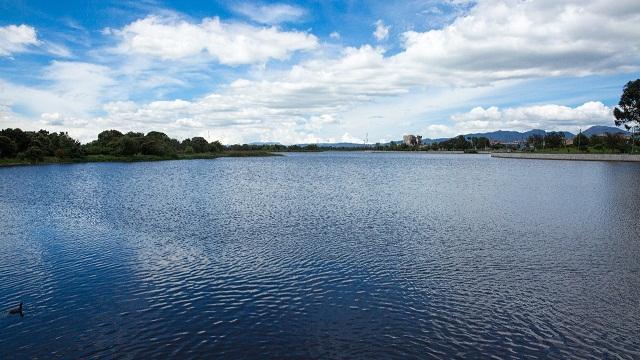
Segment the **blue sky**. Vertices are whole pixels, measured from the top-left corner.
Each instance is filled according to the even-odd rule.
[[[597,124],[613,125],[611,113],[626,82],[640,77],[640,4],[634,0],[607,1],[429,0],[394,2],[370,1],[302,1],[296,2],[188,1],[0,1],[0,126],[67,131],[86,142],[103,130],[140,131],[159,130],[178,138],[205,136],[228,143],[260,141],[307,142],[362,141],[367,134],[370,142],[394,140],[409,132],[435,137],[502,129],[525,130],[533,128],[576,131]]]

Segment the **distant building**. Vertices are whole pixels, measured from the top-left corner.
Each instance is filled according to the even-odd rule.
[[[421,142],[422,136],[418,135],[404,135],[403,138],[403,143],[408,146],[420,146],[421,144]]]

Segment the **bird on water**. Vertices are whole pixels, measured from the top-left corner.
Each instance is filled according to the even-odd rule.
[[[11,315],[19,315],[22,317],[24,316],[23,311],[23,303],[21,302],[20,301],[19,305],[10,309],[9,308],[8,314]]]

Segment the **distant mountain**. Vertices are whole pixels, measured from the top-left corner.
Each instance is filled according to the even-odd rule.
[[[543,136],[548,132],[540,129],[534,129],[525,132],[511,131],[505,131],[501,130],[492,132],[467,134],[466,133],[465,138],[478,137],[486,137],[492,140],[503,142],[509,142],[526,141],[530,136],[537,135]],[[587,136],[596,135],[601,135],[608,132],[613,133],[629,134],[630,133],[619,128],[608,126],[593,126],[582,132]],[[566,131],[562,131],[564,134],[566,139],[572,139],[576,135]],[[426,139],[429,143],[435,140]],[[434,139],[438,142],[442,141],[442,139]]]
[[[500,130],[492,132],[467,134],[466,133],[465,138],[478,137],[485,137],[495,141],[504,142],[510,142],[525,141],[531,136],[535,135],[539,135],[544,136],[547,132],[544,130],[538,129],[534,129],[525,132],[511,131],[506,131]],[[574,137],[575,135],[569,132],[564,131],[565,138],[570,139]]]
[[[524,132],[499,130],[497,131],[482,133],[476,133],[464,134],[465,138],[480,137],[485,137],[495,141],[506,143],[511,142],[526,141],[530,136],[537,135],[543,136],[548,132],[540,129],[534,129]],[[596,135],[601,135],[608,132],[613,133],[629,134],[630,133],[619,128],[608,126],[593,126],[582,132],[587,136]],[[423,138],[422,143],[427,145],[436,142],[440,142],[448,140],[450,138],[439,138],[437,139]],[[576,135],[567,131],[562,131],[564,134],[566,139],[572,139]]]
[[[365,144],[359,143],[349,143],[344,142],[340,143],[318,143],[317,145],[320,147],[330,147],[349,148],[361,147]],[[368,145],[371,146],[371,144]]]
[[[625,134],[630,134],[630,133],[626,131],[616,127],[604,126],[593,126],[582,132],[585,135],[591,137],[589,136],[596,135],[602,135],[606,133],[616,134],[617,133]]]
[[[485,137],[491,140],[507,143],[511,142],[526,141],[531,135],[539,135],[543,136],[548,132],[541,129],[533,129],[525,132],[511,131],[505,131],[501,130],[483,133],[472,133],[464,135],[465,138],[480,137]],[[608,126],[593,126],[582,132],[587,136],[596,135],[601,135],[605,133],[617,133],[628,134],[630,133],[619,128]],[[353,143],[343,142],[341,143],[320,143],[314,144],[319,147],[324,148],[358,148],[363,147],[363,143]],[[450,138],[437,138],[433,139],[427,138],[422,138],[422,144],[428,145],[435,142],[440,142],[448,140]],[[278,145],[281,143],[275,142],[254,142],[249,145]],[[570,132],[563,131],[566,139],[572,139],[576,135]],[[393,141],[397,144],[402,144],[402,140]],[[310,144],[296,144],[302,147]],[[368,146],[372,147],[374,144],[369,143]],[[387,145],[390,143],[385,143],[381,145]]]

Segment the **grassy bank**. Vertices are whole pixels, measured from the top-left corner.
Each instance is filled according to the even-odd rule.
[[[280,155],[265,151],[240,151],[227,151],[216,153],[203,153],[181,154],[170,156],[144,155],[141,154],[129,156],[99,155],[89,155],[78,158],[72,158],[44,157],[40,160],[34,162],[28,159],[10,158],[0,158],[0,166],[34,165],[53,164],[85,163],[96,162],[142,162],[155,161],[178,160],[213,159],[224,157],[252,157],[275,156]]]
[[[623,152],[619,150],[615,150],[604,148],[597,148],[579,149],[575,147],[569,147],[550,149],[536,149],[535,151],[519,150],[513,150],[513,152],[531,153],[548,154],[640,154],[640,146],[634,146]],[[504,152],[502,151],[496,151],[499,152]]]
[[[509,153],[505,152],[500,153],[495,152],[490,155],[495,158],[525,159],[546,160],[584,161],[602,161],[625,162],[640,162],[640,154],[606,154],[584,153],[545,153],[523,152],[513,152]]]

